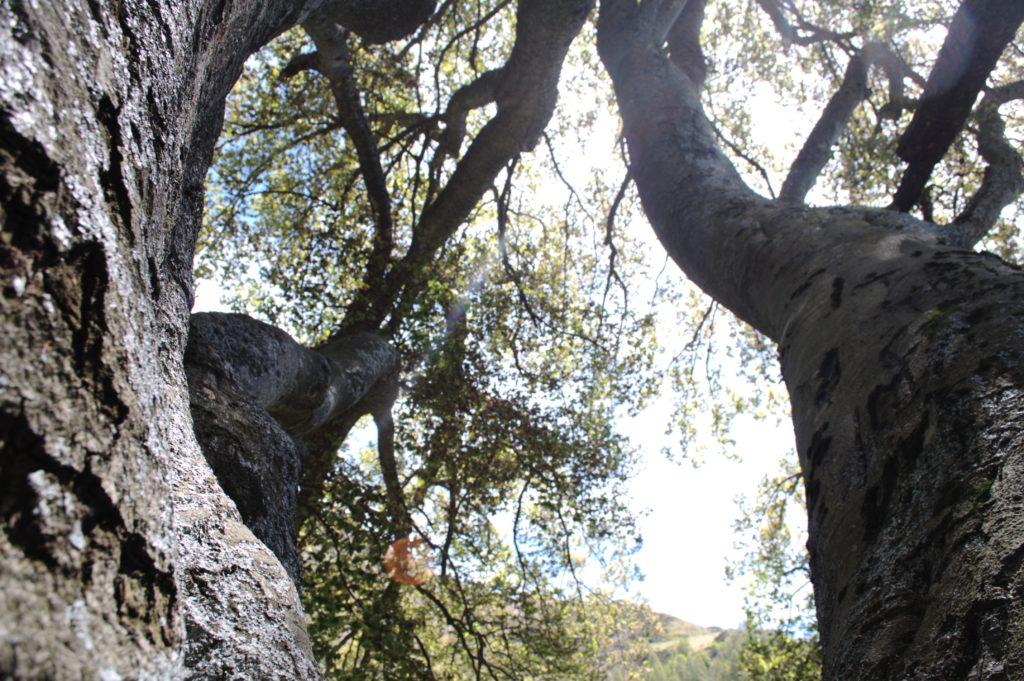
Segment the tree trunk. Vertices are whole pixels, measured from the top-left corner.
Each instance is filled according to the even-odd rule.
[[[297,593],[285,570],[246,527],[213,476],[194,439],[182,362],[191,297],[191,260],[201,206],[203,180],[220,127],[224,99],[249,54],[319,4],[277,0],[163,0],[108,2],[32,2],[13,0],[0,4],[0,171],[2,293],[0,297],[0,603],[0,676],[20,678],[223,677],[316,677]]]
[[[1024,679],[1024,570],[1024,277],[1019,270],[992,256],[949,247],[940,228],[896,213],[854,207],[813,209],[775,204],[752,193],[718,149],[699,102],[699,83],[652,46],[660,43],[634,2],[603,2],[598,47],[615,85],[635,179],[647,214],[664,247],[695,283],[779,344],[782,369],[791,397],[797,445],[807,490],[811,567],[828,679]]]

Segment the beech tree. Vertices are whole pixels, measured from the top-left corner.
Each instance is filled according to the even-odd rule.
[[[373,44],[406,38],[458,3],[386,0],[245,1],[161,0],[113,5],[11,2],[0,8],[0,194],[3,208],[0,510],[3,518],[0,670],[14,677],[232,676],[313,678],[318,675],[295,585],[298,568],[293,517],[322,495],[335,451],[360,415],[374,416],[386,509],[397,535],[412,522],[395,470],[392,406],[401,376],[400,350],[389,341],[451,236],[521,153],[535,147],[553,111],[562,61],[594,5],[591,0],[517,2],[514,41],[504,64],[474,76],[425,127],[432,155],[408,240],[396,245],[395,215],[379,148],[380,121],[370,124],[351,65],[349,35]],[[795,3],[759,2],[785,43],[837,51],[848,59],[845,74],[775,199],[752,191],[724,154],[701,102],[703,1],[602,0],[596,43],[615,88],[632,177],[654,231],[690,280],[777,346],[792,407],[810,520],[809,552],[827,678],[1012,678],[1024,664],[1024,632],[1016,603],[1021,589],[1020,366],[1021,275],[1013,265],[973,249],[1021,191],[1020,159],[1005,138],[998,107],[1022,95],[1018,81],[985,85],[1024,13],[1018,2],[967,0],[952,18],[947,41],[915,99],[902,90],[915,76],[896,48],[848,28],[808,21]],[[359,284],[338,321],[304,346],[280,329],[240,315],[190,315],[193,259],[201,219],[204,180],[221,127],[226,98],[249,56],[287,29],[300,24],[315,46],[284,66],[285,78],[312,68],[326,79],[341,128],[353,147],[372,222]],[[890,207],[808,207],[803,202],[860,102],[876,65],[888,78],[889,116],[912,115],[896,152],[907,164]],[[939,226],[927,180],[967,124],[988,167],[973,197],[951,223]],[[468,111],[493,104],[493,112],[461,153]]]

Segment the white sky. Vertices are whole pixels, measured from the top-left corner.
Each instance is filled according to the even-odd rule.
[[[735,627],[744,620],[741,585],[726,583],[724,573],[727,560],[737,558],[732,546],[737,538],[731,524],[738,514],[736,499],[738,495],[754,496],[761,478],[777,471],[780,458],[794,447],[790,423],[758,422],[748,416],[740,417],[732,434],[736,451],[743,454],[742,461],[711,453],[700,467],[669,461],[661,452],[662,447],[670,444],[662,434],[671,412],[663,399],[626,425],[625,431],[643,451],[641,470],[630,485],[634,510],[651,509],[639,522],[644,542],[636,558],[645,579],[635,588],[654,610],[705,626]]]

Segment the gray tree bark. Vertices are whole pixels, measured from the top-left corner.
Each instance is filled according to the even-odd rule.
[[[949,246],[953,232],[892,212],[853,207],[809,208],[766,201],[749,190],[717,147],[699,100],[699,69],[681,70],[655,44],[644,6],[628,0],[604,0],[599,26],[599,50],[615,86],[630,154],[631,170],[651,224],[669,253],[693,281],[743,319],[775,340],[792,403],[794,426],[808,499],[811,568],[828,679],[1024,679],[1024,450],[1024,274],[996,257]]]
[[[259,509],[236,506],[221,489],[196,443],[183,364],[191,301],[191,267],[205,175],[220,128],[224,101],[247,55],[324,5],[320,0],[181,0],[49,2],[10,1],[0,4],[0,393],[0,674],[6,678],[313,678],[317,676],[295,587],[281,564],[243,522],[243,515],[260,516]],[[386,40],[395,24],[415,26],[434,4],[380,1],[390,21],[384,32],[373,2],[333,2],[351,30]],[[217,370],[209,365],[203,375],[208,409],[244,420],[248,411],[274,408],[273,401],[252,405],[251,384],[233,383],[227,393],[210,393]],[[272,419],[263,422],[284,472],[275,485],[297,475],[294,444]],[[268,533],[280,532],[279,519],[264,518]],[[231,442],[213,454],[231,455]]]

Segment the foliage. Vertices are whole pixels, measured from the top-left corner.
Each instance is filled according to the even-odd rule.
[[[805,541],[805,532],[794,533],[794,527],[804,527],[804,522],[795,516],[803,512],[804,502],[801,476],[793,461],[783,460],[781,473],[763,479],[753,501],[740,500],[741,515],[735,524],[740,559],[726,570],[730,580],[743,582],[746,593],[746,630],[751,633],[739,654],[739,667],[745,678],[757,681],[818,681],[821,677],[821,661]]]

